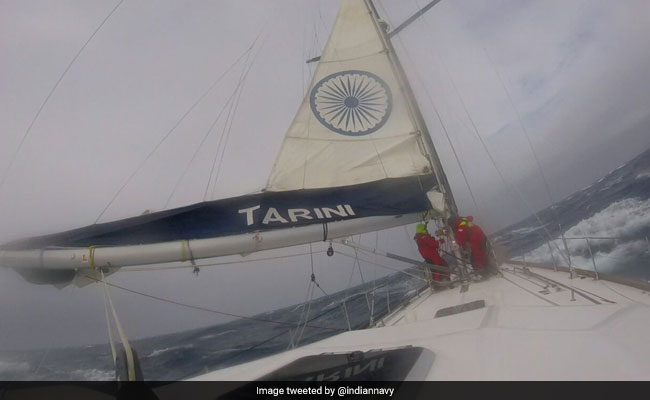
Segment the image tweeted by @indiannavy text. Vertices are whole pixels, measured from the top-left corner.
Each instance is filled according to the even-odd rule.
[[[332,386],[318,385],[320,386],[306,387],[302,386],[298,387],[284,386],[286,387],[270,387],[256,386],[256,394],[263,396],[283,397],[286,396],[297,396],[301,395],[312,396],[338,397],[341,398],[351,396],[367,395],[392,397],[396,388],[384,387],[365,387],[361,385],[351,386]]]

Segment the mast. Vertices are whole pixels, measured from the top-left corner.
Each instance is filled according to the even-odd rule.
[[[383,42],[392,65],[399,80],[402,89],[409,104],[409,108],[413,113],[414,120],[420,134],[420,137],[425,148],[433,171],[439,183],[440,189],[444,196],[449,215],[457,215],[458,211],[456,203],[445,173],[425,122],[403,68],[387,33],[381,27],[379,23],[379,15],[372,1],[373,0],[364,0],[372,16],[379,34]],[[430,4],[430,6],[434,6],[437,2]],[[423,13],[417,13],[418,16]]]

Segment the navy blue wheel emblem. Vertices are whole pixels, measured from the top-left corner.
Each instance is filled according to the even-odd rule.
[[[348,70],[326,76],[315,85],[310,94],[310,103],[312,111],[318,120],[329,129],[339,134],[351,136],[361,136],[370,134],[381,128],[390,116],[392,104],[392,97],[390,89],[386,83],[376,75],[365,71],[355,70]]]

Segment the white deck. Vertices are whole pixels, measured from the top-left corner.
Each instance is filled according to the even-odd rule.
[[[650,293],[619,284],[590,278],[569,279],[569,273],[530,268],[533,272],[580,291],[600,304],[596,303],[575,292],[573,302],[571,290],[563,287],[543,289],[546,283],[523,273],[522,268],[507,264],[502,267],[503,276],[471,284],[467,292],[461,293],[459,287],[434,293],[426,291],[408,305],[379,323],[382,327],[343,333],[303,347],[265,358],[198,376],[195,380],[254,380],[300,357],[323,353],[398,347],[407,345],[420,346],[431,350],[435,357],[431,368],[422,375],[426,380],[650,380]],[[433,318],[439,309],[474,301],[484,300],[487,307],[445,317]]]

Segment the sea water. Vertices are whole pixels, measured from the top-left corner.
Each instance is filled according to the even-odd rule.
[[[568,237],[614,237],[618,239],[595,239],[590,242],[598,270],[639,280],[650,280],[650,250],[645,238],[650,236],[650,149],[599,180],[540,212],[493,235],[493,239],[499,244],[506,247],[511,257],[520,258],[525,255],[527,261],[567,265],[563,257],[564,245],[560,238],[561,233]],[[138,351],[145,380],[175,380],[259,358],[283,351],[289,347],[289,330],[287,326],[242,319],[219,325],[178,333],[133,341],[132,345]],[[404,274],[395,274],[382,278],[374,283],[368,283],[312,301],[309,316],[313,318],[303,332],[300,345],[320,340],[347,329],[347,323],[340,304],[344,297],[352,329],[360,329],[369,325],[370,311],[365,294],[374,287],[381,286],[374,299],[373,316],[377,318],[387,312],[387,291],[392,307],[414,295],[422,281]],[[71,348],[12,352],[0,352],[0,380],[114,380],[114,372],[110,348],[107,344]],[[588,246],[585,240],[568,240],[567,244],[573,265],[584,269],[593,269]],[[263,319],[296,324],[306,303],[264,313],[256,317]],[[317,327],[337,328],[341,330],[321,329]]]

